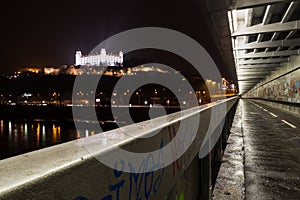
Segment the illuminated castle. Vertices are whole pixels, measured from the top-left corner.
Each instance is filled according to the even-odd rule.
[[[101,49],[101,50],[100,54],[91,54],[86,56],[82,55],[82,53],[80,50],[76,51],[75,56],[75,64],[76,66],[81,65],[101,66],[121,66],[123,63],[123,53],[121,52],[120,51],[118,55],[115,55],[111,53],[107,53],[105,49]]]

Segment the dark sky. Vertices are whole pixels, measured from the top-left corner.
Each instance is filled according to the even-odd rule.
[[[104,0],[84,0],[78,1],[72,0],[50,1],[28,1],[7,1],[9,5],[1,6],[0,19],[1,26],[0,33],[1,54],[0,72],[13,72],[20,67],[27,66],[59,66],[64,64],[69,65],[74,63],[74,54],[76,49],[80,48],[84,54],[88,54],[94,47],[107,38],[115,34],[128,29],[147,26],[155,26],[169,28],[185,33],[196,40],[205,47],[215,60],[218,65],[224,65],[219,59],[217,49],[213,46],[205,24],[202,20],[200,9],[194,2],[194,0],[170,1],[167,0],[153,1],[142,0],[138,1],[122,0],[124,1]]]

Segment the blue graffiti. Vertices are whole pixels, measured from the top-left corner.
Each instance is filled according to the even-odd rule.
[[[143,199],[149,199],[150,195],[158,192],[162,179],[164,172],[164,163],[159,159],[161,159],[163,144],[163,140],[161,140],[160,149],[158,158],[156,163],[153,156],[152,153],[148,153],[147,159],[144,160],[139,167],[139,170],[135,170],[131,163],[127,163],[130,170],[129,179],[129,183],[129,188],[128,199],[134,199],[138,200]],[[120,200],[120,191],[124,185],[125,181],[124,176],[123,179],[119,181],[115,184],[109,185],[109,190],[112,194],[107,195],[102,198],[102,200],[113,200],[113,194],[115,194],[116,200]],[[121,159],[121,170],[117,170],[119,164],[115,162],[114,177],[118,179],[122,178],[123,172],[125,165],[125,161]],[[146,173],[136,173],[136,171],[143,171]],[[158,170],[159,174],[158,175],[153,172]],[[142,194],[142,188],[145,191]]]
[[[114,185],[109,185],[109,190],[112,191],[116,191],[116,199],[119,200],[120,196],[120,189],[124,184],[125,180],[121,180],[120,182]],[[123,160],[121,161],[122,167],[120,171],[117,170],[118,166],[118,165],[119,164],[115,163],[114,170],[114,175],[117,179],[118,178],[122,175],[123,171],[121,170],[124,170],[125,163]],[[108,195],[103,198],[103,200],[110,200],[112,199],[112,195]]]

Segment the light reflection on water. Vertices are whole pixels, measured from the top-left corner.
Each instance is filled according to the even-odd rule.
[[[12,125],[10,120],[9,122],[9,140],[11,140],[12,136]]]
[[[25,140],[27,140],[28,136],[28,127],[26,121],[25,123],[24,127],[25,125],[24,132],[25,136]]]
[[[2,159],[21,154],[43,148],[57,144],[81,138],[90,136],[95,134],[94,130],[82,130],[76,131],[73,122],[63,122],[47,120],[13,120],[5,119],[0,121],[0,159]]]

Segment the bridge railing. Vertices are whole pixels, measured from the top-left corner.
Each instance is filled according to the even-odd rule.
[[[211,199],[213,180],[216,174],[230,130],[236,107],[239,97],[233,97],[227,99],[172,114],[164,118],[159,118],[131,125],[85,138],[76,140],[6,159],[0,161],[0,199],[87,199],[91,200],[98,199],[181,199]],[[165,163],[163,158],[169,156],[176,158],[177,150],[185,143],[186,137],[175,141],[170,152],[165,152],[164,147],[174,139],[182,124],[186,121],[193,120],[196,115],[200,116],[197,132],[186,151],[177,159],[169,164]],[[121,149],[131,152],[145,153],[145,160],[139,166],[135,166],[125,158],[115,162],[114,169],[105,165],[101,159],[114,160],[113,152],[117,152]],[[225,107],[225,115],[214,124],[210,123],[214,112],[223,112]],[[203,146],[208,147],[203,143],[208,144],[210,154],[200,157],[199,153]],[[213,133],[218,138],[207,137],[209,131]],[[185,127],[185,136],[189,136],[189,127]],[[158,157],[152,155],[154,151],[158,153]],[[123,167],[128,167],[131,171],[125,171]],[[131,133],[129,137],[126,133]]]

